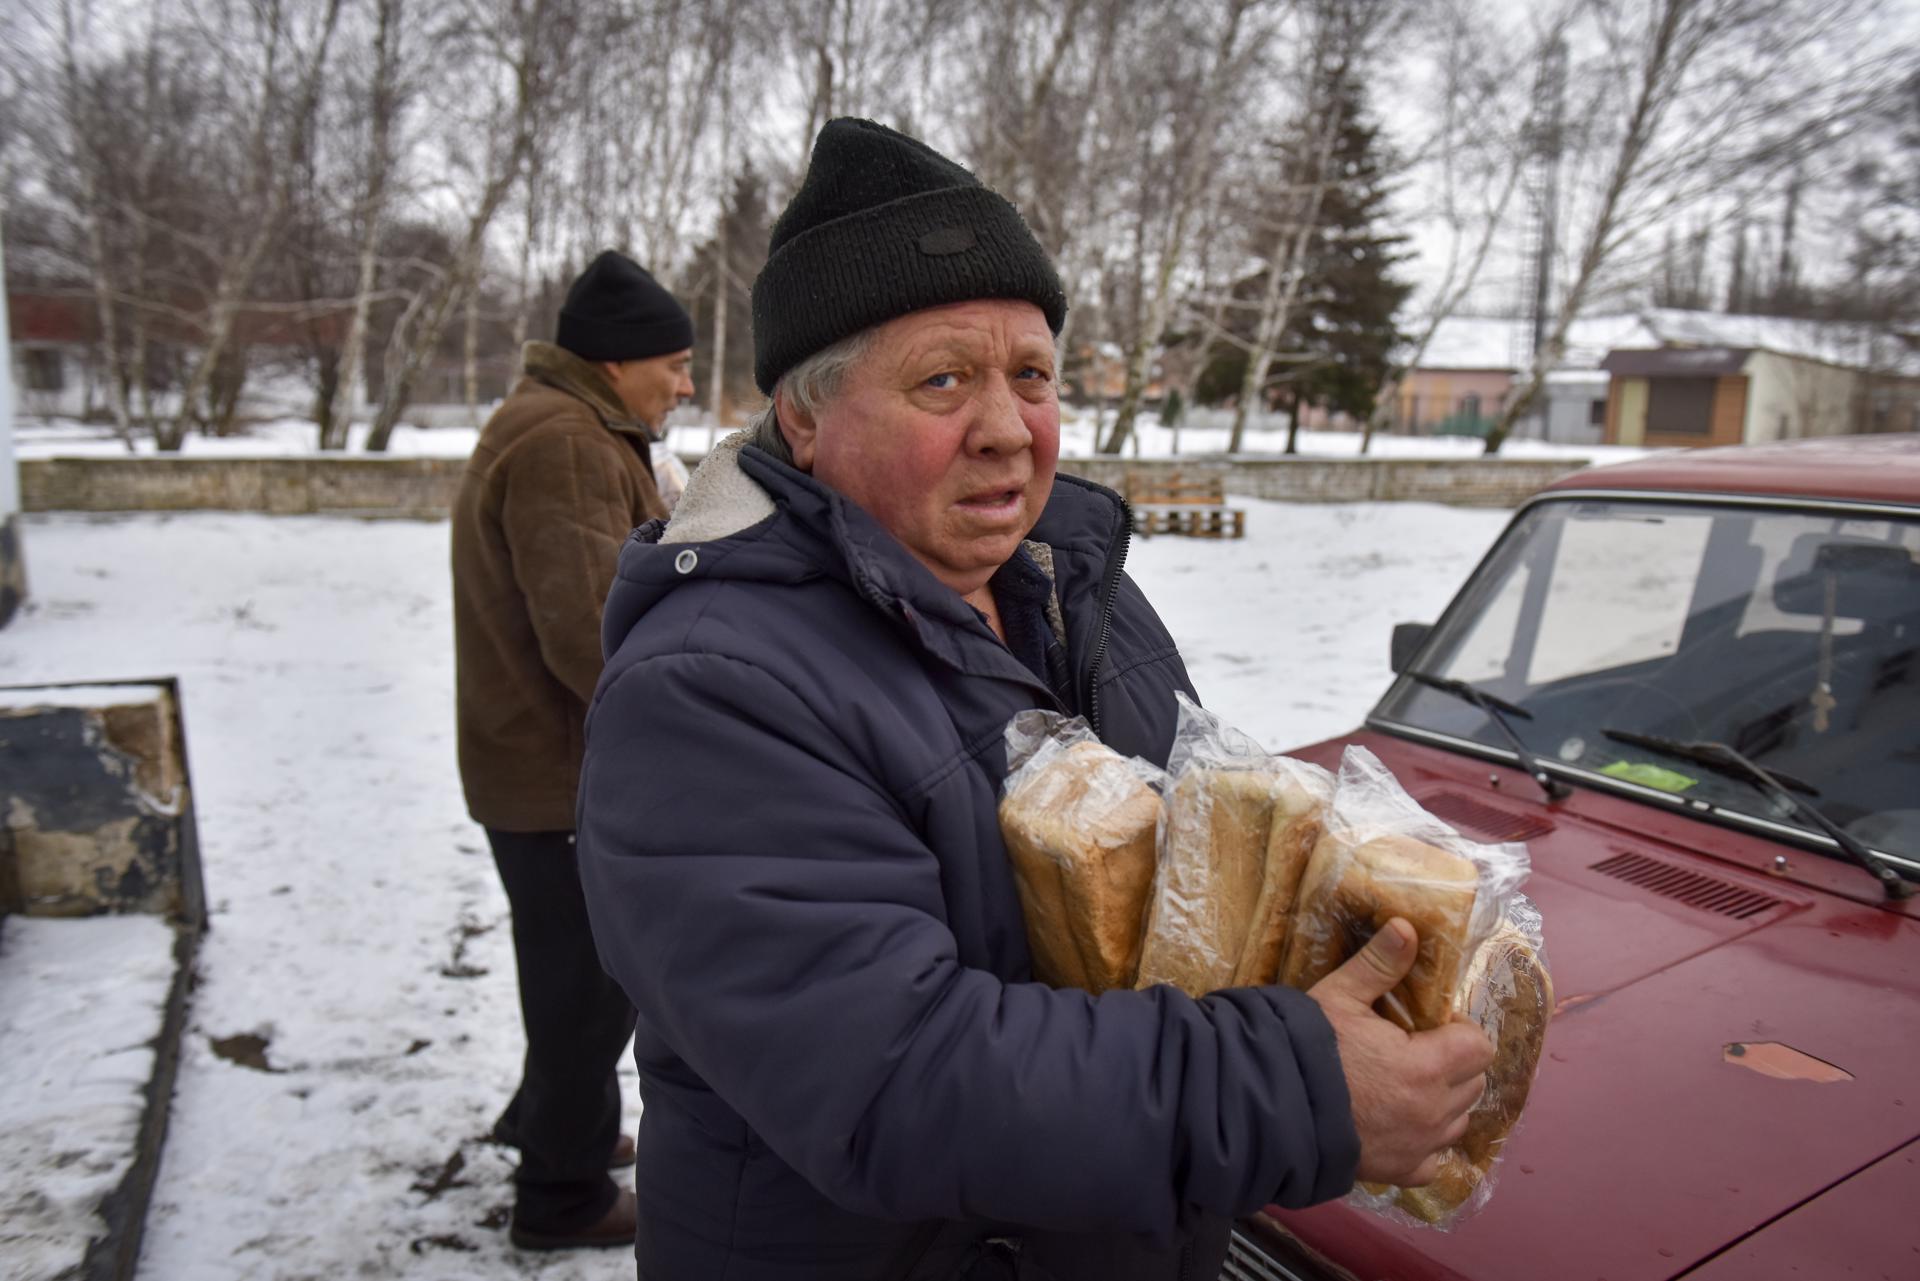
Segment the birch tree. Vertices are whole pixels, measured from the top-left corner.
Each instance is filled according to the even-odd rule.
[[[1544,339],[1486,438],[1486,452],[1495,453],[1539,399],[1548,372],[1564,358],[1572,324],[1649,232],[1763,184],[1811,148],[1824,147],[1838,124],[1854,117],[1902,66],[1873,46],[1879,31],[1869,22],[1877,6],[1832,4],[1825,0],[1635,0],[1621,5],[1588,7],[1573,31],[1575,102],[1570,118],[1583,126],[1570,145],[1571,172],[1597,178],[1592,186],[1577,186],[1571,203],[1574,255]]]
[[[1157,154],[1169,161],[1167,183],[1157,194],[1141,190],[1134,230],[1135,322],[1126,353],[1126,381],[1115,419],[1098,448],[1103,454],[1120,454],[1131,436],[1150,373],[1153,354],[1173,315],[1178,271],[1190,249],[1190,235],[1204,198],[1203,184],[1219,152],[1218,125],[1224,113],[1240,91],[1265,33],[1257,28],[1261,0],[1222,0],[1213,9],[1214,37],[1196,67],[1180,58],[1177,45],[1156,41],[1149,32],[1147,54],[1157,54],[1159,86],[1177,100],[1160,130],[1142,131],[1141,181],[1147,181]],[[1128,93],[1140,87],[1129,82]]]
[[[321,0],[310,27],[303,31],[298,10],[280,0],[258,0],[247,8],[246,28],[253,41],[251,72],[243,86],[245,117],[253,121],[237,161],[241,175],[235,224],[240,234],[201,238],[217,268],[203,335],[181,390],[176,414],[155,428],[156,446],[163,451],[179,450],[223,361],[231,359],[227,350],[237,318],[266,253],[284,227],[292,204],[297,173],[285,158],[308,130],[323,87],[323,77],[343,0]],[[218,12],[202,15],[219,20]]]
[[[1262,400],[1279,342],[1292,323],[1329,186],[1340,180],[1331,167],[1336,141],[1349,122],[1345,116],[1349,85],[1373,56],[1375,40],[1397,16],[1397,0],[1313,0],[1305,7],[1300,59],[1291,78],[1305,93],[1293,123],[1278,147],[1272,171],[1278,183],[1265,183],[1261,201],[1244,213],[1254,232],[1252,243],[1265,257],[1264,275],[1227,448],[1237,454],[1243,447],[1247,414]]]
[[[342,450],[347,447],[350,422],[360,388],[369,321],[377,282],[382,234],[387,217],[398,130],[405,97],[403,77],[406,0],[373,0],[373,27],[368,45],[369,69],[365,92],[366,118],[365,183],[354,211],[359,229],[353,305],[344,338],[339,383],[343,394],[333,399],[322,417],[319,442],[321,450]]]
[[[1563,37],[1572,10],[1566,7],[1547,13],[1543,33],[1520,43],[1501,35],[1475,0],[1445,0],[1424,13],[1416,29],[1428,34],[1439,53],[1435,91],[1428,101],[1432,127],[1412,145],[1412,157],[1429,197],[1413,211],[1438,225],[1441,244],[1439,270],[1423,301],[1419,325],[1391,367],[1363,429],[1359,452],[1369,454],[1374,434],[1392,422],[1398,385],[1423,362],[1441,328],[1475,290],[1521,186],[1529,159],[1529,140],[1540,128],[1522,95],[1528,84],[1526,69],[1541,65],[1546,50]]]
[[[380,405],[370,426],[366,449],[384,453],[417,379],[437,348],[453,308],[475,281],[492,221],[522,178],[559,80],[566,72],[579,40],[578,10],[566,0],[465,0],[453,8],[439,38],[450,55],[469,57],[477,84],[469,82],[455,88],[481,91],[490,107],[479,126],[486,144],[473,162],[480,184],[459,233],[451,263],[409,305],[389,344]]]

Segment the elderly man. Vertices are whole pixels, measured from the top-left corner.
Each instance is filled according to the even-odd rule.
[[[573,828],[587,705],[601,671],[600,616],[621,544],[635,526],[667,513],[650,466],[650,444],[670,410],[693,391],[688,373],[693,332],[686,310],[639,265],[611,249],[597,257],[572,285],[560,313],[555,343],[527,343],[524,376],[487,423],[462,479],[453,514],[452,542],[459,766],[470,815],[484,826],[510,905],[527,1050],[520,1085],[494,1130],[497,1138],[522,1149],[510,1239],[527,1250],[624,1245],[633,1239],[634,1199],[607,1176],[607,1165],[632,1156],[620,1134],[621,1098],[614,1069],[631,1033],[634,1012],[621,989],[603,973],[593,946],[576,865]]]
[[[590,720],[581,814],[582,870],[601,956],[639,1008],[639,1276],[646,1281],[892,1281],[897,1278],[1209,1279],[1220,1270],[1229,1216],[1339,1196],[1360,1176],[1406,1182],[1431,1174],[1433,1152],[1461,1131],[1491,1049],[1464,1026],[1408,1037],[1368,1009],[1411,963],[1411,933],[1400,923],[1310,994],[1249,987],[1194,1000],[1170,988],[1092,996],[1034,984],[1017,894],[995,816],[1006,721],[1028,707],[1079,712],[1120,752],[1165,762],[1186,676],[1172,639],[1124,571],[1128,513],[1113,493],[1055,472],[1059,417],[1054,343],[1066,302],[1053,268],[1011,205],[926,146],[864,120],[826,126],[753,291],[757,376],[772,410],[700,467],[670,525],[650,524],[625,548],[605,620],[609,659]]]

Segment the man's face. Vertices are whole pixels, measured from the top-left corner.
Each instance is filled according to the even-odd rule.
[[[681,402],[692,397],[695,389],[690,378],[691,348],[674,353],[640,360],[617,362],[604,362],[602,366],[627,412],[636,419],[657,430],[663,425],[666,415]]]
[[[781,412],[799,467],[865,508],[944,583],[965,597],[981,590],[1037,522],[1051,491],[1058,456],[1059,418],[1053,340],[1043,312],[1030,302],[983,300],[928,309],[892,320],[874,330],[874,342],[845,378],[840,393],[809,422],[782,403]]]

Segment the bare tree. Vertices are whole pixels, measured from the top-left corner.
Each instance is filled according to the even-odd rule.
[[[1126,357],[1126,383],[1113,424],[1099,446],[1101,453],[1119,454],[1128,442],[1150,374],[1152,353],[1167,329],[1176,299],[1176,275],[1189,250],[1191,230],[1204,199],[1204,184],[1219,152],[1218,125],[1231,100],[1240,90],[1266,33],[1250,29],[1261,0],[1220,0],[1214,37],[1196,69],[1179,56],[1185,50],[1167,41],[1164,31],[1144,33],[1158,54],[1159,87],[1178,100],[1162,131],[1141,131],[1141,183],[1134,224],[1135,322]],[[1158,192],[1148,191],[1157,154],[1169,162],[1167,181]],[[1142,86],[1129,83],[1129,93]]]
[[[1420,325],[1395,361],[1363,429],[1359,453],[1369,453],[1374,434],[1392,420],[1398,384],[1422,364],[1441,328],[1460,308],[1478,284],[1529,164],[1532,114],[1514,91],[1527,85],[1524,68],[1540,64],[1546,47],[1563,36],[1571,8],[1545,15],[1545,33],[1501,59],[1502,37],[1483,8],[1471,0],[1448,0],[1427,10],[1423,26],[1440,52],[1440,75],[1432,108],[1433,128],[1413,146],[1413,162],[1426,170],[1430,204],[1415,211],[1437,223],[1444,245],[1440,266],[1419,313]]]
[[[1243,344],[1247,357],[1229,438],[1229,452],[1242,450],[1248,412],[1262,400],[1279,341],[1293,319],[1328,188],[1341,180],[1331,167],[1335,144],[1345,126],[1346,83],[1359,77],[1374,53],[1374,42],[1398,16],[1398,0],[1309,0],[1304,9],[1305,30],[1296,44],[1300,56],[1291,79],[1302,87],[1302,99],[1291,127],[1275,147],[1268,179],[1257,189],[1260,198],[1241,215],[1252,231],[1251,245],[1264,260],[1264,274],[1249,341]]]
[[[384,452],[418,378],[437,346],[454,305],[475,285],[490,225],[522,177],[559,77],[564,74],[577,43],[579,12],[568,0],[460,0],[441,33],[442,43],[453,51],[473,55],[474,73],[489,92],[491,108],[482,127],[489,142],[479,166],[481,185],[467,215],[451,264],[437,275],[435,283],[412,300],[390,341],[380,403],[365,445],[370,452]],[[453,86],[470,92],[471,83]]]
[[[283,228],[292,203],[297,171],[285,158],[307,133],[323,87],[323,76],[343,0],[320,0],[320,11],[309,33],[299,31],[298,15],[280,0],[262,0],[248,9],[256,62],[242,91],[249,96],[245,109],[253,122],[239,160],[242,176],[238,236],[201,240],[218,269],[205,320],[204,335],[180,393],[180,404],[169,422],[155,426],[156,446],[163,450],[179,450],[222,363],[239,313],[266,253]]]
[[[1485,440],[1487,453],[1495,453],[1538,400],[1548,372],[1564,358],[1571,325],[1607,282],[1608,273],[1651,232],[1692,211],[1705,211],[1789,168],[1806,150],[1826,145],[1830,132],[1882,92],[1898,65],[1873,46],[1872,6],[1835,5],[1823,0],[1637,0],[1614,6],[1590,6],[1572,32],[1579,99],[1570,117],[1584,126],[1570,143],[1575,172],[1597,176],[1596,185],[1575,191],[1576,251],[1551,321],[1515,394],[1510,397]]]
[[[372,0],[375,21],[370,43],[371,65],[366,88],[367,133],[365,185],[356,210],[360,230],[353,307],[342,344],[343,352],[339,380],[343,395],[334,399],[322,423],[319,443],[322,450],[341,450],[347,448],[349,428],[362,373],[370,314],[375,292],[383,227],[387,216],[396,140],[404,99],[401,68],[404,60],[405,0]]]

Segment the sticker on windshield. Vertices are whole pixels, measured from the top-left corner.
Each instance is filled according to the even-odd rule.
[[[1616,761],[1604,767],[1600,772],[1604,775],[1671,793],[1681,793],[1696,785],[1698,780],[1662,766],[1644,762]]]

